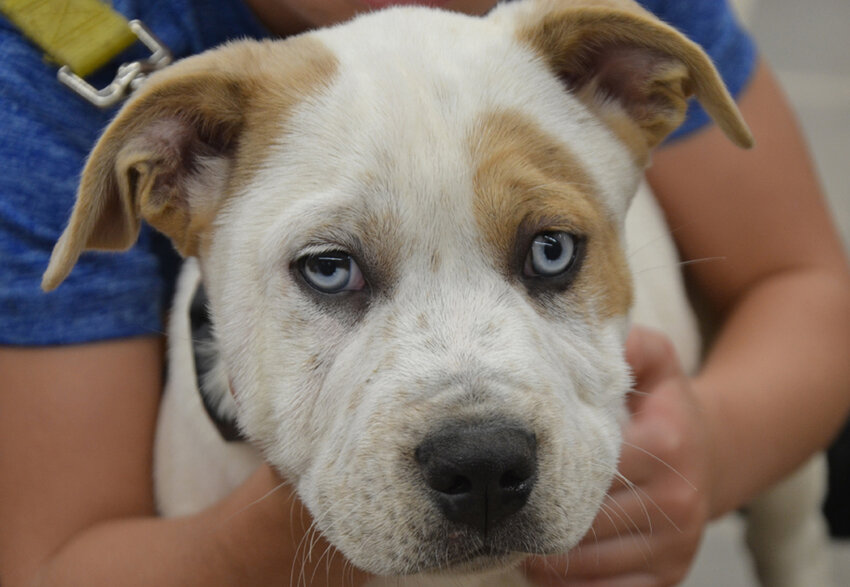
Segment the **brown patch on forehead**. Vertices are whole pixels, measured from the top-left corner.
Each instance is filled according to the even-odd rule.
[[[310,36],[301,36],[282,42],[267,42],[250,46],[233,66],[246,68],[252,73],[245,81],[248,100],[244,107],[245,117],[245,132],[240,141],[234,184],[239,185],[250,178],[261,166],[268,155],[269,148],[280,139],[286,128],[286,118],[299,103],[330,85],[338,69],[338,62],[334,54],[319,40]]]
[[[501,266],[512,275],[520,274],[528,243],[517,240],[547,230],[566,230],[586,237],[586,254],[581,271],[566,295],[579,296],[582,302],[592,304],[602,317],[625,315],[632,302],[631,279],[614,219],[599,201],[598,188],[579,160],[562,144],[543,131],[537,124],[516,111],[500,111],[483,116],[473,130],[470,140],[471,157],[474,170],[474,212],[477,225]]]

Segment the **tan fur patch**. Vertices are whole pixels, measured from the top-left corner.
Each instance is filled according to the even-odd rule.
[[[599,201],[598,189],[591,177],[568,149],[519,112],[506,111],[491,113],[481,118],[470,138],[470,147],[474,169],[474,211],[477,223],[485,238],[507,271],[513,274],[520,269],[517,257],[526,253],[517,249],[526,245],[516,241],[523,233],[530,237],[541,231],[564,230],[581,235],[587,239],[585,260],[577,279],[570,287],[576,298],[590,301],[598,315],[605,318],[625,314],[631,305],[632,295],[631,279],[615,222]]]
[[[247,42],[235,43],[180,62],[155,75],[121,111],[95,147],[84,170],[76,202],[69,224],[55,248],[42,283],[45,289],[55,288],[69,272],[84,249],[119,250],[129,248],[137,239],[141,218],[171,238],[182,255],[197,255],[207,230],[223,202],[212,197],[190,204],[185,188],[189,177],[184,151],[193,145],[204,144],[198,155],[230,159],[230,165],[223,171],[228,182],[225,196],[243,186],[264,162],[270,146],[285,130],[285,116],[299,101],[330,82],[338,68],[335,56],[319,40],[306,36],[280,42]]]
[[[556,75],[581,84],[590,82],[595,74],[592,67],[594,55],[606,48],[632,47],[656,53],[659,67],[649,64],[645,84],[641,89],[646,101],[630,112],[635,124],[645,132],[647,145],[651,148],[656,145],[683,120],[687,97],[694,94],[712,118],[733,142],[743,147],[753,146],[753,139],[736,106],[711,62],[699,46],[630,0],[573,0],[556,2],[542,2],[529,12],[517,28],[517,39],[541,56]],[[634,140],[634,134],[616,117],[612,129],[631,147],[638,146],[638,155],[647,148]],[[588,105],[599,100],[592,91],[577,94]]]

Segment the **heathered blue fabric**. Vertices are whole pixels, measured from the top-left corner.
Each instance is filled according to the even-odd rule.
[[[164,238],[145,227],[136,246],[126,253],[85,253],[66,281],[55,291],[46,295],[38,287],[52,248],[68,220],[85,157],[116,110],[103,112],[85,102],[56,82],[56,69],[6,20],[0,17],[0,224],[0,343],[19,345],[47,345],[73,343],[160,333],[177,262],[170,245]],[[113,0],[112,6],[127,17],[141,19],[180,58],[235,38],[265,36],[266,32],[239,0]],[[111,65],[89,80],[98,87],[106,86],[116,70]],[[139,46],[115,61],[122,62],[145,56],[146,50]]]
[[[716,65],[732,95],[736,97],[744,90],[755,68],[757,57],[756,47],[752,39],[741,27],[726,0],[638,0],[646,9],[651,11],[664,21],[678,29],[695,42],[700,44]],[[689,105],[688,115],[685,121],[668,139],[669,144],[710,124],[711,120],[697,101],[692,100]]]
[[[0,241],[0,344],[25,345],[57,345],[160,333],[177,262],[169,243],[145,227],[136,246],[126,253],[85,253],[66,281],[55,291],[46,295],[38,287],[53,245],[66,224],[85,157],[115,111],[102,112],[73,95],[55,80],[56,68],[0,16]],[[113,6],[128,17],[141,19],[170,47],[177,58],[193,54],[230,39],[267,36],[263,28],[238,0],[113,0]],[[642,0],[645,6],[701,44],[714,59],[734,95],[742,91],[755,64],[755,51],[749,37],[736,25],[726,4],[720,0]],[[694,106],[685,125],[675,136],[689,134],[709,122],[700,108]],[[102,87],[111,79],[115,67],[107,67],[90,81]],[[145,54],[142,49],[134,49],[117,61],[125,61]]]

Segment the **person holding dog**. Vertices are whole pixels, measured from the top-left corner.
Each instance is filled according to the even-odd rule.
[[[309,516],[271,468],[263,467],[224,501],[194,517],[161,520],[155,516],[150,479],[151,446],[162,368],[159,316],[172,269],[162,242],[149,233],[130,256],[93,262],[65,301],[35,293],[47,251],[71,201],[79,163],[108,115],[85,113],[86,105],[74,104],[58,117],[52,104],[71,102],[37,54],[3,21],[2,41],[17,58],[0,65],[3,134],[11,140],[0,150],[7,172],[0,184],[0,248],[3,252],[0,369],[0,580],[4,584],[278,584],[294,572],[319,584],[361,583],[368,579],[310,533]],[[850,276],[796,125],[767,66],[755,57],[750,44],[718,2],[687,2],[645,2],[675,24],[686,3],[692,21],[714,26],[695,31],[707,39],[720,38],[750,59],[734,60],[725,73],[760,146],[749,154],[733,149],[697,112],[656,156],[648,178],[676,233],[677,243],[686,260],[722,255],[727,261],[689,266],[687,275],[722,324],[701,371],[688,378],[663,335],[637,328],[626,349],[637,380],[620,471],[637,489],[616,486],[611,489],[611,505],[637,527],[620,527],[601,516],[584,545],[564,560],[535,558],[527,563],[527,574],[541,584],[671,585],[684,578],[707,521],[740,506],[828,444],[849,410],[845,390],[850,374],[844,360],[850,347]],[[264,35],[255,17],[272,32],[283,36],[350,18],[358,8],[347,1],[249,0],[252,13],[233,3],[207,23],[201,13],[170,11],[168,21],[195,33],[172,43],[185,55],[240,34]],[[476,13],[488,10],[494,2],[457,0],[446,7]],[[299,551],[307,540],[320,555],[304,562]],[[40,101],[32,100],[32,87],[44,88]],[[787,238],[790,225],[806,238]]]

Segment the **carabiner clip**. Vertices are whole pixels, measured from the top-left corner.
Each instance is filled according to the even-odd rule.
[[[142,43],[151,51],[151,55],[146,59],[122,64],[118,69],[115,77],[109,85],[99,90],[74,73],[67,65],[60,68],[57,75],[59,81],[92,104],[100,108],[108,108],[118,103],[143,83],[149,74],[165,67],[171,63],[173,59],[169,50],[140,20],[130,20],[128,24],[131,30]]]

